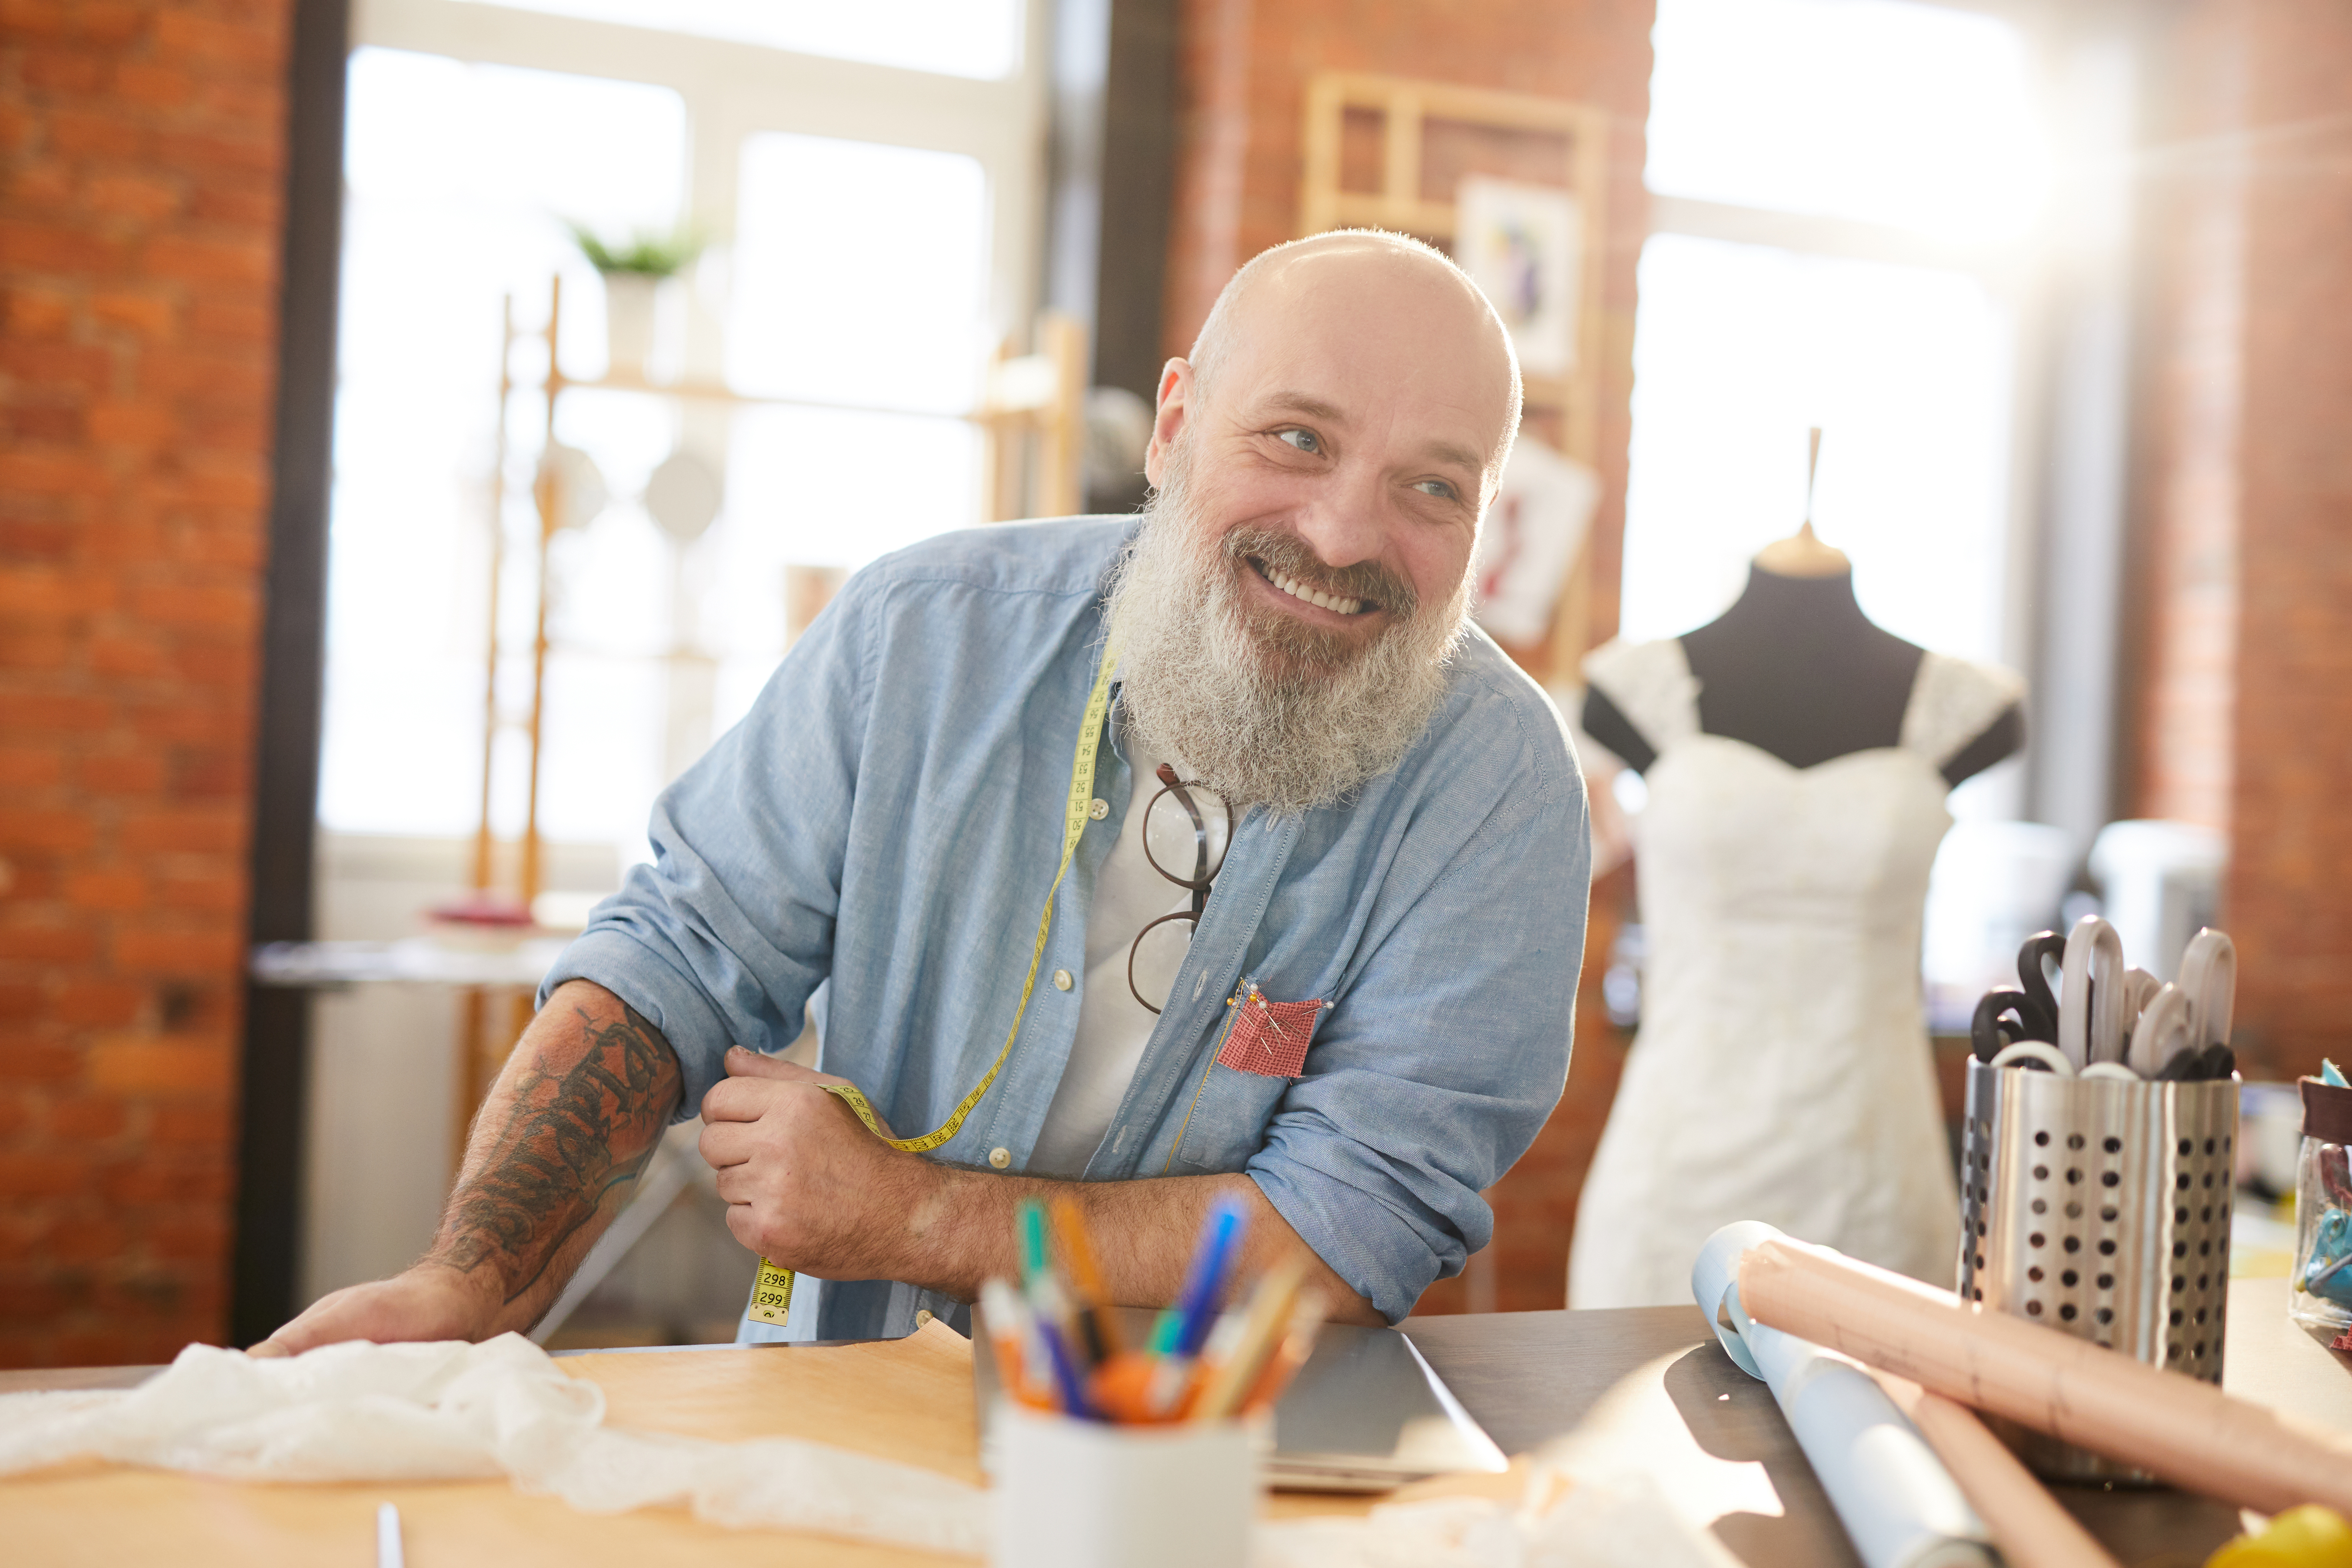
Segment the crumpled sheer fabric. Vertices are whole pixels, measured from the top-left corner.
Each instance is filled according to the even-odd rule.
[[[934,1551],[978,1554],[987,1548],[986,1495],[977,1488],[916,1468],[788,1437],[725,1443],[604,1427],[604,1394],[594,1384],[568,1377],[530,1341],[511,1332],[481,1343],[333,1344],[292,1358],[254,1360],[238,1352],[190,1344],[166,1371],[135,1390],[0,1394],[0,1476],[84,1457],[247,1480],[404,1482],[509,1478],[520,1491],[552,1494],[583,1511],[604,1513],[676,1504],[720,1525],[814,1531]]]

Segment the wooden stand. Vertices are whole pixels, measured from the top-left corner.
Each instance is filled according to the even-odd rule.
[[[1087,347],[1085,327],[1065,313],[1047,311],[1037,320],[1035,353],[1015,357],[1009,341],[989,363],[982,403],[966,417],[984,433],[983,512],[988,521],[1071,514],[1080,510]],[[532,492],[539,530],[532,564],[535,605],[529,706],[523,728],[528,783],[523,832],[517,848],[512,902],[527,912],[544,887],[544,845],[541,825],[541,763],[549,653],[550,562],[553,539],[569,521],[562,466],[541,458]],[[516,386],[510,367],[519,334],[510,295],[503,304],[496,464],[493,471],[482,777],[470,871],[470,888],[478,902],[499,901],[499,847],[490,819],[498,736],[508,725],[499,709],[499,594],[506,565],[504,519],[508,415]],[[472,1119],[534,1012],[530,992],[467,987],[463,995],[452,1095],[452,1175],[460,1165]],[[571,390],[616,391],[726,405],[803,407],[901,416],[919,411],[745,395],[712,382],[652,383],[635,372],[616,371],[595,382],[572,379],[562,371],[558,342],[562,302],[560,275],[551,279],[547,322],[538,336],[544,345],[542,454],[553,450],[558,403]],[[824,605],[811,587],[839,581],[827,574],[793,583],[790,617],[803,626]]]
[[[1048,310],[1038,316],[1035,353],[1014,357],[1009,339],[990,362],[982,407],[971,416],[986,434],[982,491],[988,521],[1073,515],[1083,510],[1084,403],[1087,374],[1087,344],[1085,326],[1065,312]]]

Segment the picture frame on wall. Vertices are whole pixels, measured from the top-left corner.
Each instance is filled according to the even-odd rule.
[[[1524,375],[1564,379],[1578,363],[1578,328],[1581,304],[1582,223],[1576,195],[1569,189],[1468,174],[1457,186],[1454,258],[1487,295],[1511,332]]]

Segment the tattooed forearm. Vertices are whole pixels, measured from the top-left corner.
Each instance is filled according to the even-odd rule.
[[[568,1269],[567,1245],[610,1214],[606,1200],[635,1180],[649,1160],[681,1092],[681,1074],[669,1046],[649,1022],[602,989],[574,982],[554,996],[528,1031],[478,1120],[461,1179],[453,1193],[429,1258],[467,1274],[492,1269],[509,1305],[532,1291],[561,1259]]]

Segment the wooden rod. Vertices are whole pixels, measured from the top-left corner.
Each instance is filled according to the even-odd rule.
[[[487,999],[483,987],[467,985],[461,992],[461,1015],[456,1048],[452,1051],[451,1132],[449,1161],[450,1182],[453,1188],[461,1172],[472,1121],[479,1104],[478,1061],[481,1050],[480,1040],[487,1020]]]
[[[541,841],[539,817],[546,668],[549,647],[548,625],[551,544],[561,518],[562,481],[554,458],[556,402],[562,380],[558,360],[561,275],[551,280],[550,310],[545,334],[548,354],[543,444],[534,490],[540,523],[531,695],[528,730],[528,792],[519,890],[523,908],[528,910],[541,889]]]
[[[507,415],[512,389],[511,357],[514,337],[512,320],[513,297],[510,292],[502,298],[501,348],[495,455],[491,486],[486,675],[479,816],[474,847],[470,885],[478,893],[489,888],[493,873],[494,844],[491,812],[495,742],[499,726],[497,691],[499,659],[499,599],[504,551],[503,515],[506,463],[508,458]]]

